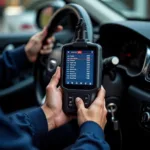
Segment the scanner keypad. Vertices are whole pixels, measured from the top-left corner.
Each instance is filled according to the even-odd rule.
[[[79,97],[84,101],[85,107],[88,107],[89,105],[90,99],[90,95],[88,94],[80,96],[75,94],[71,94],[73,95],[69,95],[68,98],[68,107],[71,108],[76,108],[75,100],[78,96]]]

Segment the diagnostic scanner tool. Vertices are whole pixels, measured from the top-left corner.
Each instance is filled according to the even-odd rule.
[[[75,99],[78,97],[82,98],[84,102],[86,108],[90,106],[90,105],[94,100],[97,95],[98,90],[101,86],[102,70],[103,63],[102,58],[102,50],[100,46],[100,45],[89,42],[86,39],[86,33],[83,20],[82,19],[82,24],[81,21],[78,25],[80,24],[80,27],[77,33],[77,38],[75,42],[64,45],[62,49],[62,68],[61,73],[62,77],[61,82],[61,86],[63,90],[63,111],[68,114],[76,114],[77,111],[75,103]]]

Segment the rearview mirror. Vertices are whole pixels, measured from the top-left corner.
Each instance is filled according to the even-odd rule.
[[[36,22],[37,26],[41,29],[43,29],[48,23],[55,11],[57,11],[57,10],[65,5],[65,2],[60,0],[55,0],[51,1],[47,4],[42,7],[37,11]]]

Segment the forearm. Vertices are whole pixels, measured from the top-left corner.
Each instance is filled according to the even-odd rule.
[[[34,109],[26,113],[17,113],[9,117],[9,120],[24,133],[31,137],[31,138],[33,142],[36,147],[40,147],[41,138],[42,140],[46,135],[48,132],[47,119],[46,121],[45,115],[42,110],[41,108],[37,108],[35,109]]]
[[[83,124],[80,128],[80,133],[79,137],[75,143],[72,147],[71,150],[85,150],[89,149],[94,150],[110,150],[110,148],[108,144],[105,140],[104,138],[104,134],[102,130],[99,125],[93,122],[87,122]]]
[[[33,150],[37,150],[34,146],[33,142],[32,141],[32,137],[30,131],[32,131],[28,128],[30,128],[30,124],[26,120],[24,115],[21,115],[21,114],[13,118],[13,117],[8,118],[3,114],[1,110],[0,111],[0,149],[13,149],[18,150],[22,149],[23,150],[27,150],[31,149]]]
[[[25,70],[24,69],[29,67],[32,64],[29,62],[24,49],[24,46],[22,46],[20,47],[15,49],[11,51],[7,51],[7,50],[4,52],[3,53],[0,57],[0,79],[1,87],[4,82],[5,86],[7,83],[11,82],[11,80],[19,74],[21,70]]]

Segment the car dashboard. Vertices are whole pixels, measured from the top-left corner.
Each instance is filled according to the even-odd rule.
[[[149,26],[150,28],[150,23],[143,21],[125,21],[123,22],[109,23],[105,24],[100,27],[100,34],[99,32],[100,38],[96,41],[103,47],[103,58],[107,58],[113,56],[117,56],[119,59],[119,63],[116,68],[116,79],[114,80],[105,81],[108,77],[104,77],[104,82],[104,86],[106,90],[106,103],[110,102],[116,103],[120,109],[118,113],[120,124],[121,124],[122,134],[124,138],[124,143],[123,145],[124,149],[135,149],[135,145],[140,149],[146,149],[149,145],[148,139],[150,138],[150,133],[149,135],[150,129],[150,31]],[[122,95],[117,95],[117,94],[124,86],[124,91]],[[120,84],[121,78],[122,78],[123,83]],[[114,146],[114,141],[110,144]],[[135,142],[132,142],[134,138]],[[111,140],[114,138],[112,136]],[[111,101],[108,100],[111,98]]]
[[[99,41],[98,41],[101,45],[103,49],[103,57],[106,58],[112,56],[116,56],[118,57],[120,62],[119,63],[118,68],[124,70],[129,77],[143,77],[143,78],[146,82],[150,82],[150,70],[149,66],[150,56],[150,41],[148,36],[143,33],[138,30],[140,29],[134,30],[136,29],[134,26],[137,23],[140,27],[141,22],[135,22],[135,24],[131,22],[125,21],[127,22],[119,23],[114,23],[103,25],[100,30],[100,37]],[[143,26],[144,28],[150,23],[145,22],[145,26]],[[150,35],[149,29],[148,27],[147,31]],[[142,27],[141,25],[141,29],[142,31]]]

